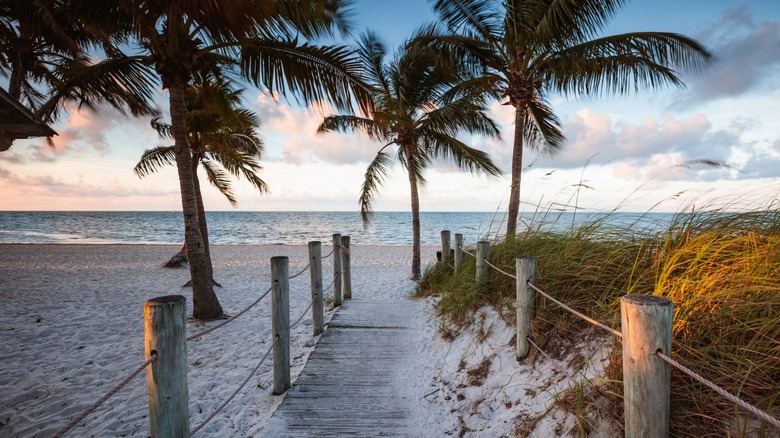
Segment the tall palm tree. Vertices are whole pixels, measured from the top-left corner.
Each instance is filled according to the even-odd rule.
[[[121,1],[83,0],[80,5],[88,4],[92,13],[108,12],[118,8],[130,17],[135,54],[126,55],[118,50],[113,50],[105,61],[69,71],[59,87],[59,93],[68,93],[72,87],[106,77],[108,64],[137,65],[153,69],[163,88],[168,91],[172,135],[184,217],[186,249],[193,289],[193,317],[197,319],[216,319],[224,314],[213,289],[199,223],[196,193],[191,163],[192,157],[187,141],[185,95],[194,73],[202,70],[217,59],[229,68],[237,59],[239,73],[254,83],[285,94],[290,93],[304,102],[327,100],[341,110],[349,108],[355,102],[368,102],[365,88],[360,87],[361,81],[350,54],[344,47],[318,46],[307,43],[306,39],[329,35],[347,28],[342,9],[345,0],[297,0],[277,1],[235,0],[226,3],[209,0],[194,0],[183,2],[176,0]]]
[[[207,77],[188,87],[185,98],[186,110],[186,126],[189,146],[192,154],[191,167],[196,194],[200,229],[203,241],[207,267],[213,278],[213,266],[211,261],[205,211],[197,170],[201,167],[205,170],[208,181],[222,193],[233,206],[237,201],[231,185],[230,175],[246,178],[261,194],[268,191],[266,183],[257,174],[262,168],[258,161],[264,146],[255,129],[259,124],[259,119],[255,113],[240,107],[242,90],[234,90],[223,80]],[[173,144],[145,150],[133,171],[142,178],[167,166],[176,164]],[[154,120],[153,125],[163,139],[171,139],[171,125]],[[186,260],[185,246],[172,260]]]
[[[679,71],[699,71],[712,60],[712,55],[696,41],[676,33],[638,32],[600,37],[605,26],[628,0],[435,0],[434,9],[448,26],[450,33],[441,32],[433,26],[427,33],[426,41],[441,50],[455,52],[481,76],[474,81],[492,93],[498,93],[515,109],[510,200],[508,210],[507,235],[515,234],[519,209],[523,147],[542,148],[544,152],[553,153],[560,149],[565,139],[559,121],[549,103],[549,94],[596,96],[604,94],[624,94],[644,88],[653,88],[665,85],[683,85]]]
[[[385,143],[367,169],[360,197],[361,212],[364,222],[368,221],[372,199],[383,182],[392,163],[389,149],[396,148],[395,157],[407,171],[410,187],[413,233],[412,279],[417,280],[421,275],[420,248],[420,227],[418,186],[425,183],[423,171],[436,158],[452,159],[459,168],[496,175],[501,173],[484,152],[472,148],[455,137],[462,131],[486,135],[498,135],[498,128],[485,113],[485,100],[483,95],[466,88],[457,89],[452,87],[463,80],[455,66],[437,58],[436,53],[429,48],[408,44],[402,48],[391,62],[386,62],[386,50],[373,33],[368,33],[361,38],[358,50],[371,85],[376,89],[372,96],[374,110],[362,116],[344,115],[327,116],[319,128],[319,132],[338,131],[363,131],[372,138]]]

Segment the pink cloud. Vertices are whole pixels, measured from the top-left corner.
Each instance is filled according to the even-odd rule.
[[[281,157],[270,157],[271,160],[280,160],[298,165],[306,163],[323,162],[333,164],[367,163],[372,160],[382,145],[370,140],[367,136],[361,133],[337,133],[317,134],[317,130],[325,115],[337,113],[332,107],[324,103],[316,103],[306,109],[295,109],[288,105],[278,101],[278,96],[271,96],[266,93],[259,96],[256,102],[258,112],[262,121],[261,134],[269,147],[276,143],[282,146]]]

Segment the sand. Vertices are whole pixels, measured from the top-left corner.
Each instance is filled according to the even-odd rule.
[[[179,249],[174,246],[120,245],[0,245],[0,437],[49,437],[125,377],[143,361],[143,302],[158,296],[177,294],[186,295],[191,315],[190,290],[180,288],[188,280],[188,269],[164,269],[159,266]],[[408,387],[420,406],[415,415],[421,436],[512,436],[521,422],[532,424],[530,436],[549,436],[549,431],[567,431],[574,423],[572,416],[552,408],[555,396],[572,385],[560,370],[545,360],[518,364],[510,343],[514,328],[494,311],[485,308],[475,318],[475,326],[449,342],[439,336],[440,323],[435,316],[435,299],[428,299],[421,314],[413,315],[417,323],[416,356],[409,358],[409,366],[418,371],[418,382],[397,382]],[[188,344],[190,423],[193,430],[243,382],[270,345],[270,298],[233,322]],[[306,246],[230,246],[212,248],[216,280],[224,286],[216,291],[227,314],[235,314],[247,306],[269,287],[271,256],[288,255],[291,275],[300,271],[307,262]],[[393,246],[352,246],[353,290],[355,299],[403,299],[415,289],[409,275],[410,247]],[[267,359],[243,390],[197,436],[262,437],[262,429],[283,397],[270,395],[271,361]],[[146,383],[143,373],[66,435],[76,437],[147,437],[149,432]],[[308,314],[292,332],[293,379],[298,375],[317,339],[312,336],[311,318]],[[605,343],[591,338],[580,351],[587,359],[584,371],[588,376],[598,375],[606,364]],[[295,320],[308,306],[309,292],[308,274],[291,280],[291,320]],[[189,321],[187,331],[191,335],[215,324]],[[473,369],[487,362],[486,378],[474,382]],[[328,259],[323,266],[325,285],[332,280],[332,264]],[[423,248],[423,263],[432,261],[436,248]],[[323,253],[330,251],[330,245],[323,245]]]

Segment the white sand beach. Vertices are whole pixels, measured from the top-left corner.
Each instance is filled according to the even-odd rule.
[[[160,295],[183,294],[191,311],[190,290],[181,288],[190,275],[188,269],[165,269],[160,267],[178,248],[171,246],[123,245],[0,245],[0,437],[49,437],[143,363],[143,302]],[[420,382],[398,382],[412,387],[420,409],[416,414],[422,436],[514,436],[521,421],[530,425],[531,436],[548,436],[551,430],[565,435],[574,423],[571,417],[550,408],[556,395],[571,385],[559,370],[543,359],[518,365],[511,342],[513,328],[488,308],[477,316],[481,332],[467,331],[450,343],[439,338],[439,324],[434,315],[435,300],[428,300],[418,319],[417,356],[409,358],[410,366],[419,371]],[[243,382],[270,345],[270,298],[223,328],[188,343],[190,422],[193,430]],[[214,278],[224,286],[216,291],[228,316],[236,314],[269,288],[270,258],[281,254],[290,257],[290,274],[298,273],[307,263],[306,246],[229,246],[213,246]],[[414,290],[414,282],[408,280],[411,248],[402,246],[352,246],[353,293],[355,299],[403,299]],[[262,437],[262,429],[284,396],[271,396],[271,360],[266,360],[245,388],[197,435],[213,437]],[[73,437],[149,437],[146,382],[143,373],[67,434]],[[292,332],[293,379],[298,375],[317,339],[312,336],[311,318],[308,314]],[[295,320],[307,308],[310,291],[308,274],[291,280],[291,320]],[[606,364],[602,341],[593,342],[579,352],[592,363],[584,368],[588,376],[598,375]],[[189,321],[188,334],[196,333],[219,322],[204,323]],[[324,262],[324,284],[329,284],[333,276],[330,258]],[[474,381],[472,370],[486,363],[485,378]],[[433,261],[436,248],[423,248],[423,263]],[[323,253],[330,252],[330,245],[323,244]]]

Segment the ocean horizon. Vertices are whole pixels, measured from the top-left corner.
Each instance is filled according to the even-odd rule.
[[[375,245],[412,245],[412,220],[410,212],[375,212],[365,227],[358,212],[340,211],[278,212],[256,211],[210,211],[206,213],[210,244],[218,245],[304,245],[311,241],[330,242],[334,233],[350,236],[352,244]],[[39,244],[181,244],[183,240],[183,220],[181,211],[0,211],[0,243]],[[506,212],[421,212],[421,244],[426,245],[441,245],[440,230],[463,234],[465,244],[472,244],[483,239],[492,240],[504,233]],[[555,212],[544,215],[522,214],[519,222],[518,231],[531,227],[560,232],[571,230],[589,222],[606,219],[606,223],[618,227],[630,227],[634,230],[666,230],[675,213],[582,213]]]

